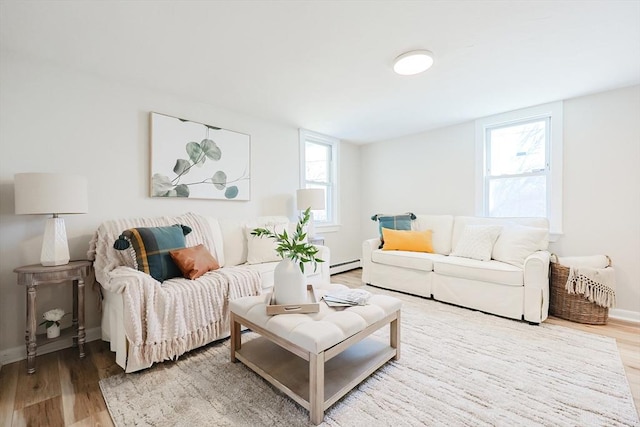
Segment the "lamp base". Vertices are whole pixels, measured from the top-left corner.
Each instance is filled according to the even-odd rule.
[[[63,219],[56,216],[47,219],[44,234],[40,261],[43,266],[51,266],[64,265],[69,263],[70,258],[64,221]]]
[[[315,237],[315,231],[314,218],[313,211],[310,211],[310,217],[309,221],[307,225],[307,237],[310,239]]]

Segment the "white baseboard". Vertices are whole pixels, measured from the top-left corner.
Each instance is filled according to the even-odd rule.
[[[26,348],[25,344],[20,346],[7,349],[0,352],[0,366],[1,366],[16,362],[27,358]],[[64,340],[56,341],[50,344],[42,345],[37,348],[37,355],[45,354],[61,350],[65,348],[72,347],[72,337]],[[86,336],[86,342],[89,342],[101,339],[101,326],[85,330]]]
[[[615,309],[609,309],[609,317],[619,320],[636,323],[640,323],[640,312],[633,311],[629,310]]]
[[[353,260],[351,261],[345,262],[331,266],[330,267],[330,275],[332,275],[348,271],[355,269],[360,268],[361,266],[360,260]]]

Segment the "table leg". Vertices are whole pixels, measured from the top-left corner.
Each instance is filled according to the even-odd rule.
[[[310,415],[310,419],[313,424],[318,425],[322,423],[324,416],[324,368],[325,356],[324,352],[317,354],[311,353],[309,360],[309,383],[310,391],[309,395]]]
[[[230,358],[231,362],[236,362],[237,360],[235,356],[235,352],[241,348],[241,324],[237,322],[233,313],[230,313],[231,336],[230,343]]]
[[[37,351],[36,332],[36,287],[32,285],[27,285],[27,293],[26,297],[27,301],[27,309],[26,332],[25,336],[27,355],[27,373],[31,374],[35,372],[35,359]]]
[[[73,297],[72,308],[72,329],[74,333],[72,340],[72,346],[77,348],[78,344],[78,338],[79,334],[78,327],[78,284],[77,280],[72,280],[72,293]]]
[[[400,346],[401,338],[401,313],[398,309],[396,319],[390,322],[390,346],[396,349],[396,353],[393,359],[396,360],[400,359],[400,352],[401,344]]]
[[[86,338],[85,327],[85,305],[84,301],[85,291],[85,284],[83,279],[75,281],[73,286],[77,296],[74,306],[75,317],[77,317],[77,344],[79,348],[79,357],[84,359],[85,355],[84,346]]]

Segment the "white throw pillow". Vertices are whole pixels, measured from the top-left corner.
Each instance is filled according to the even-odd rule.
[[[255,227],[247,225],[246,230],[248,246],[247,257],[247,264],[258,264],[268,262],[274,262],[282,260],[276,251],[277,243],[271,238],[251,235],[251,233]],[[266,228],[273,231],[278,234],[282,233],[287,226],[286,224],[277,224],[273,225],[262,226],[258,228]]]
[[[518,267],[523,267],[525,259],[533,253],[539,250],[545,250],[548,246],[548,234],[547,229],[530,227],[514,224],[504,227],[494,246],[492,258]]]
[[[461,236],[456,245],[451,255],[485,261],[489,261],[491,257],[493,246],[501,231],[502,226],[482,225],[466,225]]]

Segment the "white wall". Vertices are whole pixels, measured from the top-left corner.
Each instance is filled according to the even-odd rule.
[[[331,264],[333,265],[361,259],[361,239],[360,226],[362,216],[360,202],[360,146],[342,140],[340,147],[340,167],[338,179],[340,184],[339,193],[339,212],[340,233],[329,233],[319,232],[325,239],[325,244],[331,248]]]
[[[474,123],[465,123],[458,125],[387,141],[362,146],[361,151],[362,233],[363,238],[375,237],[378,233],[377,224],[369,219],[373,214],[382,213],[390,214],[408,212],[442,214],[472,214],[474,207],[474,188],[473,184],[475,163]]]
[[[616,295],[619,309],[640,312],[640,85],[629,88],[605,92],[569,100],[564,102],[564,169],[563,226],[564,236],[550,247],[558,254],[586,255],[603,253],[610,256],[616,271],[617,288]]]
[[[190,211],[208,214],[221,218],[250,218],[261,215],[285,215],[295,219],[294,203],[295,191],[299,185],[299,145],[297,128],[266,121],[169,94],[127,85],[29,59],[8,51],[2,51],[0,58],[0,249],[0,362],[5,351],[24,345],[25,289],[17,286],[13,269],[22,265],[38,263],[45,216],[14,216],[13,175],[20,172],[69,172],[87,176],[89,184],[89,215],[65,215],[72,259],[85,259],[89,238],[102,221],[112,218],[179,214]],[[217,201],[149,198],[149,114],[150,110],[251,134],[251,201]],[[45,310],[56,307],[71,311],[71,287],[45,286],[38,291],[38,317]],[[86,298],[87,328],[100,326],[100,316],[97,310],[97,294],[90,290]],[[345,143],[342,161],[343,169],[358,171],[357,147]],[[343,210],[340,217],[353,228],[353,215]],[[347,195],[358,183],[354,178],[347,186]],[[332,233],[331,242],[341,242],[340,233]],[[346,249],[338,246],[337,253],[342,254]],[[354,238],[349,231],[347,238]]]
[[[563,217],[564,235],[549,248],[559,255],[608,254],[616,267],[618,309],[636,312],[631,314],[640,317],[640,122],[640,86],[635,86],[564,101],[564,160]],[[375,237],[377,233],[376,224],[365,218],[375,213],[399,213],[403,212],[468,215],[474,215],[474,122],[458,125],[361,147],[362,239]]]

